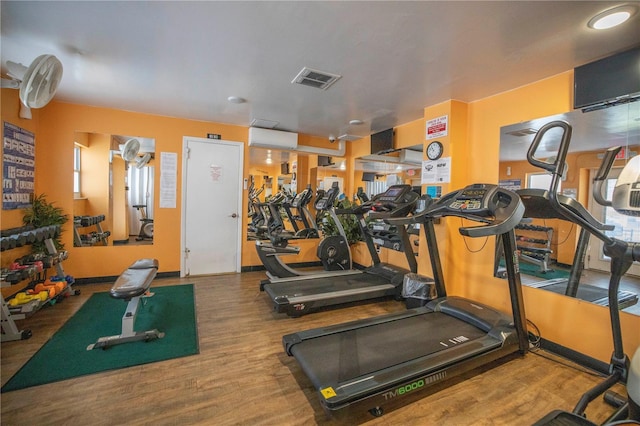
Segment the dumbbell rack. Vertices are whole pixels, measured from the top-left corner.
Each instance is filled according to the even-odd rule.
[[[92,246],[100,242],[104,245],[108,245],[108,238],[112,232],[103,230],[101,224],[105,219],[105,215],[99,215],[95,216],[74,216],[74,247],[81,247]],[[95,226],[96,231],[86,234],[80,234],[79,229],[88,227]]]
[[[539,266],[539,272],[545,273],[551,271],[549,267],[551,251],[551,244],[553,233],[553,228],[549,227],[526,224],[518,224],[515,229],[517,248],[520,252],[520,259],[528,263]],[[541,233],[545,233],[544,237],[541,236],[537,237]]]
[[[1,250],[4,251],[43,241],[49,255],[43,265],[43,269],[55,266],[58,277],[66,277],[62,264],[63,260],[67,258],[67,251],[58,252],[52,239],[60,232],[60,226],[53,226],[33,229],[17,228],[14,232],[8,231],[8,235],[0,237]],[[24,319],[32,315],[48,303],[53,301],[48,297],[46,301],[34,300],[18,307],[10,307],[2,296],[1,324],[2,328],[1,342],[28,339],[32,334],[29,329],[20,330],[15,323],[15,321]],[[22,270],[21,274],[8,275],[0,281],[1,287],[7,287],[34,276],[38,271],[34,265]],[[79,291],[73,291],[72,282],[67,282],[67,288],[60,294],[55,296],[56,300],[59,296],[79,294]]]

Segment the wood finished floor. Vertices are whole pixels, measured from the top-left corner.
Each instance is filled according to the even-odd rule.
[[[571,409],[584,391],[601,380],[591,374],[539,355],[556,358],[548,353],[527,354],[406,405],[388,407],[383,417],[375,418],[367,413],[355,413],[339,419],[328,418],[322,410],[316,392],[293,358],[286,356],[281,345],[281,335],[315,327],[404,310],[404,304],[393,301],[383,301],[316,313],[295,319],[272,312],[272,305],[267,296],[259,291],[258,281],[265,276],[261,271],[239,274],[181,279],[157,279],[154,286],[194,283],[195,287],[200,351],[198,355],[92,375],[7,393],[0,394],[1,425],[192,425],[307,425],[311,424],[432,425],[528,425],[553,409]],[[1,376],[3,385],[94,292],[109,290],[110,284],[77,286],[83,293],[45,309],[18,325],[32,330],[34,336],[29,340],[3,343],[1,349]],[[586,414],[594,421],[603,421],[612,410],[599,398],[592,404]]]

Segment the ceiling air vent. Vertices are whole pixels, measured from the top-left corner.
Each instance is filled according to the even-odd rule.
[[[310,69],[311,68],[304,67],[292,81],[294,83],[317,88],[324,90],[328,89],[331,85],[341,77],[340,75],[332,74],[327,72]]]
[[[258,127],[263,128],[274,129],[279,123],[280,122],[263,119],[254,118],[250,123],[250,127]]]
[[[507,132],[505,133],[513,136],[520,137],[531,135],[537,133],[537,130],[532,128],[522,128],[524,129],[520,129],[512,131]]]
[[[339,135],[338,140],[343,141],[348,141],[350,142],[358,140],[364,138],[361,136],[348,134],[344,134],[340,136]]]

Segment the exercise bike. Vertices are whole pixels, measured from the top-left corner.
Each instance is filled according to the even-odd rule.
[[[137,210],[140,217],[140,227],[138,235],[135,239],[138,241],[149,240],[153,241],[153,230],[154,228],[153,219],[148,218],[146,211],[146,205],[132,205]]]

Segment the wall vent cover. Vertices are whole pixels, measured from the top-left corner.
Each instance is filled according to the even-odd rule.
[[[299,84],[325,90],[329,88],[334,83],[342,76],[322,71],[320,71],[304,67],[292,81],[292,83]]]

